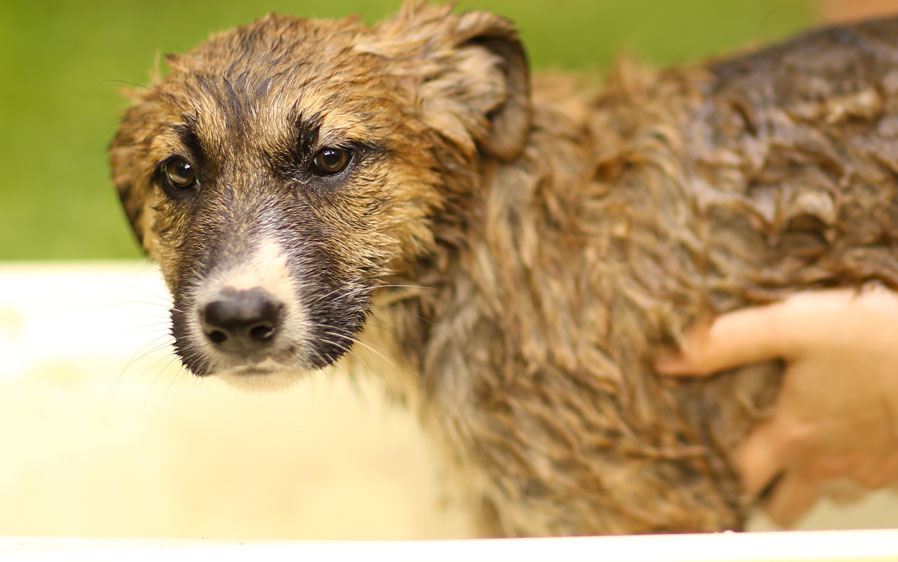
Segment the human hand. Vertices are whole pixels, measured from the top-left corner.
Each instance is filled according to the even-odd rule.
[[[795,523],[814,503],[827,482],[844,476],[871,490],[898,481],[898,294],[878,288],[859,292],[845,289],[798,293],[777,304],[735,311],[717,318],[710,327],[698,328],[689,336],[680,355],[660,359],[656,365],[659,374],[701,376],[739,365],[778,358],[786,360],[787,368],[773,416],[753,429],[736,455],[745,490],[756,496],[779,474],[780,478],[765,507],[773,520],[786,527]]]

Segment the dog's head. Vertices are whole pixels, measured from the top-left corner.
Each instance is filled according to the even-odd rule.
[[[511,159],[522,149],[530,128],[527,71],[523,51],[508,22],[486,13],[458,13],[413,2],[392,19],[372,28],[356,20],[314,21],[271,15],[242,28],[217,35],[186,55],[166,57],[171,71],[153,86],[136,94],[110,147],[112,175],[133,228],[150,257],[159,262],[173,296],[172,327],[176,349],[184,364],[197,375],[227,373],[237,377],[327,366],[349,350],[368,313],[373,290],[439,245],[437,223],[463,220],[445,213],[458,213],[459,201],[477,189],[477,169],[483,158]]]

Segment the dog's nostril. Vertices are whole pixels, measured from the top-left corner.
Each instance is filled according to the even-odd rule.
[[[219,344],[224,342],[228,337],[226,333],[222,331],[218,330],[213,330],[207,333],[208,338],[214,343]]]
[[[260,324],[250,328],[249,335],[253,340],[262,341],[268,341],[272,339],[276,332],[276,326],[269,324]]]
[[[201,312],[201,318],[205,334],[210,341],[224,351],[248,353],[258,349],[272,341],[276,335],[280,324],[282,305],[271,295],[260,287],[246,290],[238,290],[230,288],[223,289],[214,300],[205,305]]]

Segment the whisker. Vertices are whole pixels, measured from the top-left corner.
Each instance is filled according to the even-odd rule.
[[[98,309],[103,311],[112,310],[116,310],[129,307],[148,308],[158,311],[168,312],[170,305],[170,303],[166,301],[154,301],[131,300],[129,301],[121,301],[104,304],[99,306]]]
[[[324,334],[340,337],[350,341],[353,344],[359,345],[387,362],[391,367],[396,368],[397,366],[394,361],[370,345],[362,341],[357,337],[337,332],[327,330],[328,326],[320,326],[325,329]]]
[[[151,354],[159,351],[171,345],[170,334],[162,334],[151,339],[140,347],[137,351],[133,353],[131,357],[120,372],[119,377],[123,376],[128,370],[138,362]]]
[[[115,83],[122,84],[154,93],[174,104],[180,106],[175,97],[168,93],[161,91],[157,86],[149,86],[124,80],[114,79],[104,79],[103,82],[110,83]]]
[[[174,373],[171,377],[171,379],[162,397],[167,399],[176,380],[178,380],[184,373],[184,368],[182,364],[180,364],[180,368],[177,373]],[[179,358],[173,354],[170,358],[169,362],[162,367],[161,372],[164,372],[170,369],[172,362]]]
[[[103,79],[102,82],[107,83],[114,83],[126,85],[150,91],[158,91],[152,87],[147,85],[129,81],[118,79]]]
[[[165,368],[160,368],[157,370],[161,362],[166,360],[169,362],[165,365],[170,365],[172,360],[177,358],[173,355],[168,355],[157,360],[149,367],[142,372],[140,376],[142,377],[151,370],[156,370],[156,375],[147,390],[144,400],[144,407],[146,406],[150,396],[159,380],[165,372]]]
[[[422,285],[400,284],[386,284],[376,286],[377,289],[384,288],[406,288],[422,290],[430,291],[437,290],[433,287],[430,287]]]
[[[323,337],[319,340],[328,344],[338,348],[345,352],[349,352],[351,348],[345,344],[342,344],[334,341]]]

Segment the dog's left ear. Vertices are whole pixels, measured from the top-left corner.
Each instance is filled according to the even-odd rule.
[[[409,61],[418,86],[417,94],[422,115],[426,123],[463,148],[478,149],[487,154],[505,160],[514,159],[524,147],[531,128],[529,71],[525,51],[512,24],[504,18],[485,12],[452,13],[450,7],[411,2],[406,4],[395,18],[383,23],[380,30],[392,55]]]

